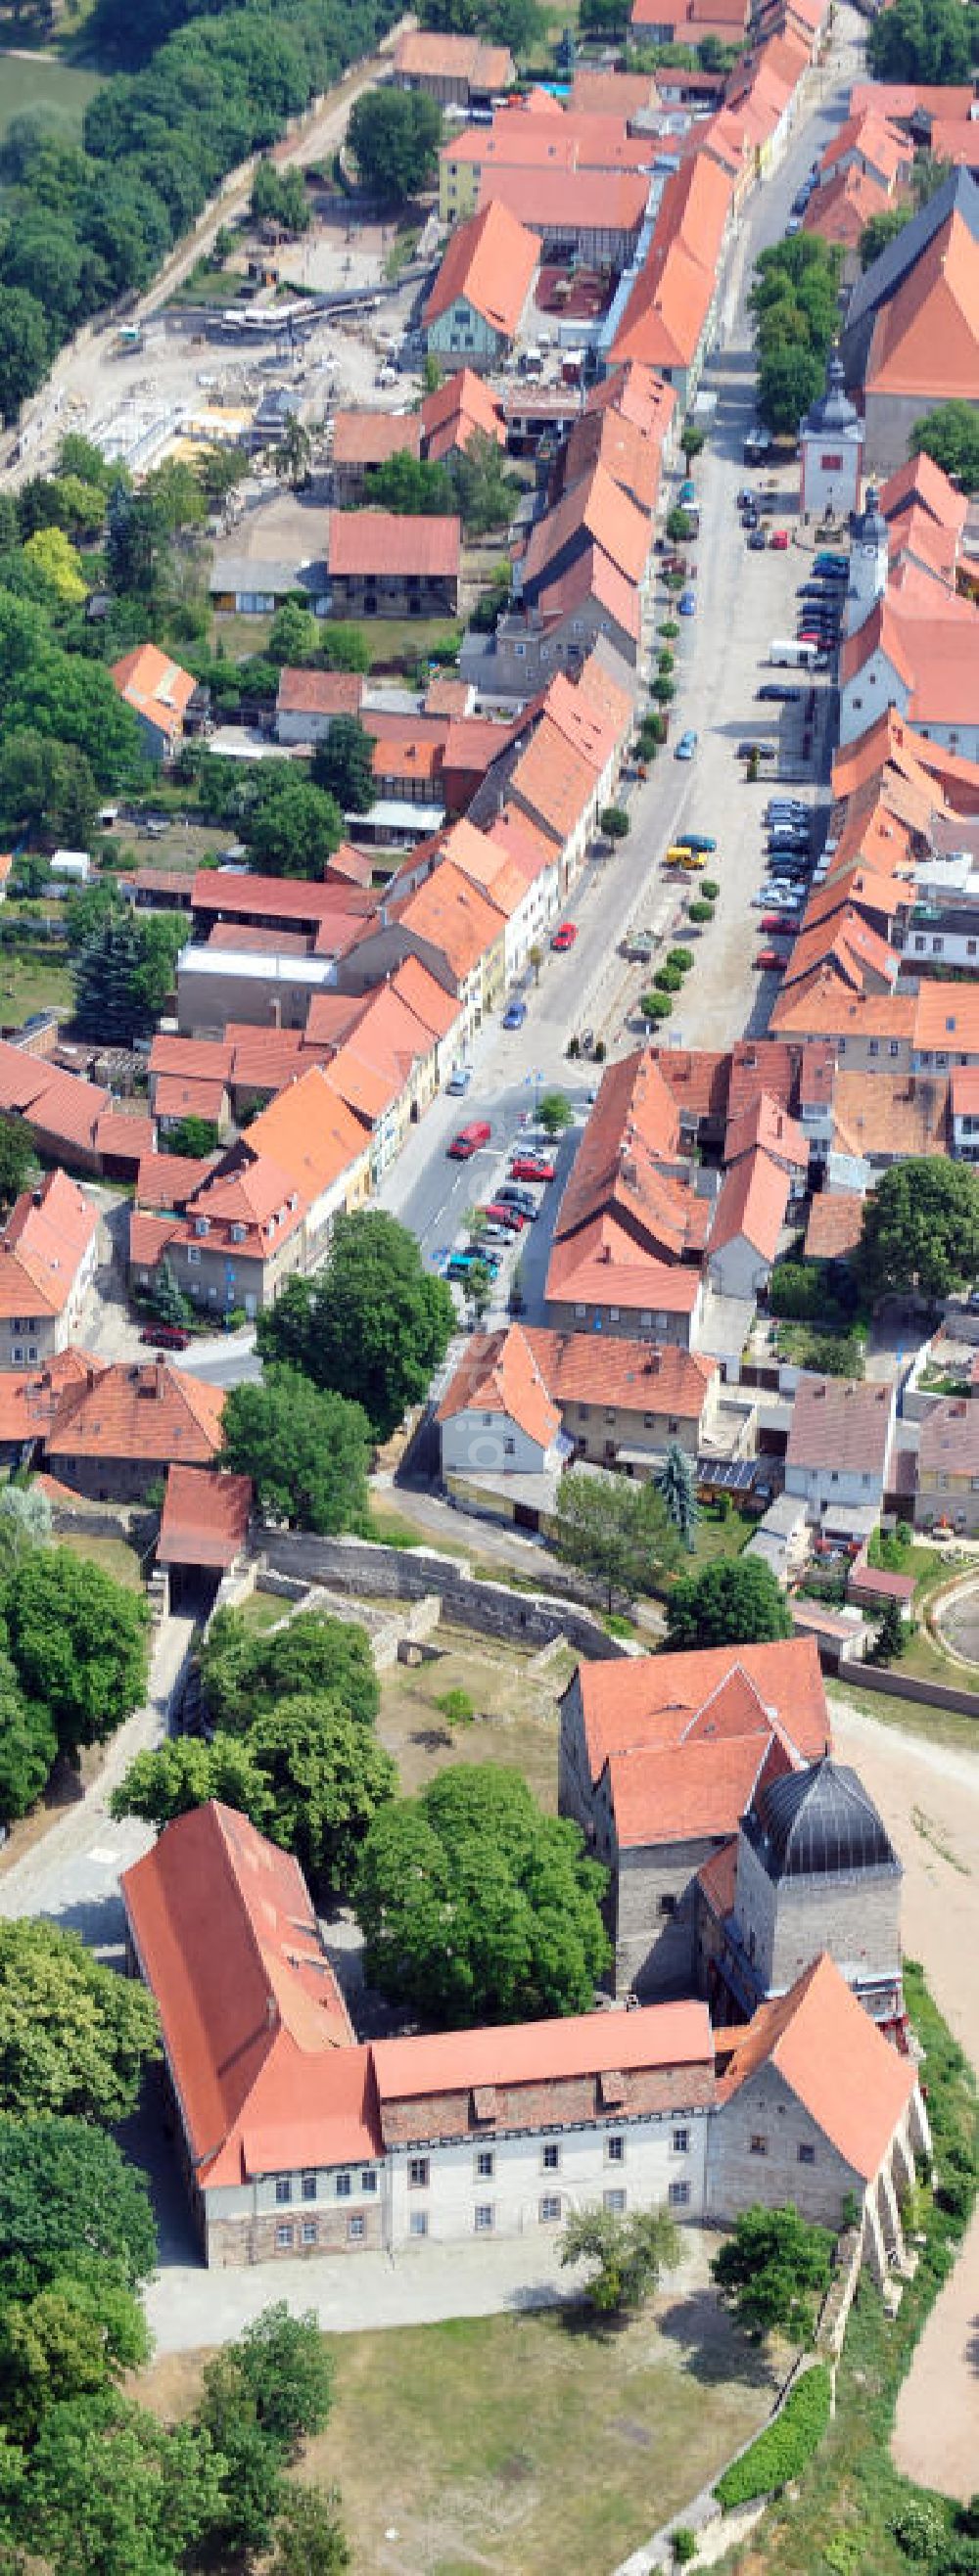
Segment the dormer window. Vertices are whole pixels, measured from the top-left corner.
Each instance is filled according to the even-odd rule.
[[[209,1219],[205,1216],[197,1215],[194,1220],[194,1230],[196,1235],[203,1237],[209,1233]]]
[[[233,1223],[230,1228],[230,1238],[233,1243],[240,1244],[246,1240],[246,1228],[241,1223]]]

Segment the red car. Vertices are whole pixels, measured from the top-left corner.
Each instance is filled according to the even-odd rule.
[[[793,933],[787,924],[784,914],[772,912],[762,915],[760,926],[761,932],[767,936],[780,936],[784,938],[792,937]]]
[[[141,1344],[167,1349],[182,1351],[187,1350],[191,1338],[188,1332],[179,1327],[161,1322],[144,1328],[139,1335]]]
[[[450,1159],[468,1160],[482,1147],[489,1143],[491,1135],[490,1123],[483,1121],[473,1121],[457,1133],[447,1148]]]
[[[569,950],[575,943],[578,933],[577,925],[570,922],[563,922],[553,935],[550,943],[553,951],[563,952]]]
[[[510,1176],[512,1180],[539,1183],[548,1183],[553,1181],[556,1175],[556,1168],[554,1164],[532,1155],[515,1155],[510,1164]]]
[[[755,961],[756,969],[767,972],[771,971],[781,972],[784,968],[787,961],[784,954],[770,946],[766,946],[758,952]]]
[[[769,543],[771,550],[784,550],[788,549],[789,539],[788,532],[783,529],[776,529],[771,532]]]
[[[504,1226],[516,1234],[524,1229],[525,1219],[521,1211],[508,1202],[497,1201],[489,1204],[482,1212],[485,1217],[491,1224]]]

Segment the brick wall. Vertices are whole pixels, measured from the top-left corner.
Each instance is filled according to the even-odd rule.
[[[602,2097],[600,2082],[593,2074],[516,2086],[496,2086],[495,2118],[479,2122],[472,2115],[472,2094],[469,2088],[437,2095],[381,2103],[382,2131],[386,2148],[442,2138],[470,2137],[475,2145],[492,2141],[497,2133],[590,2125],[618,2115],[626,2118],[670,2111],[678,2101],[687,2106],[709,2106],[714,2096],[713,2066],[672,2068],[654,2067],[623,2073],[621,2100],[612,2107]]]
[[[348,2226],[350,2213],[344,2203],[326,2209],[270,2212],[236,2217],[207,2217],[206,2258],[210,2268],[234,2268],[252,2263],[315,2259],[325,2253],[355,2255],[365,2250],[379,2250],[383,2244],[381,2206],[375,2205],[355,2212],[363,2221],[363,2235],[352,2241]],[[303,2224],[316,2223],[316,2241],[307,2243],[302,2241]],[[293,2241],[289,2246],[278,2243],[278,2234],[291,2224]]]

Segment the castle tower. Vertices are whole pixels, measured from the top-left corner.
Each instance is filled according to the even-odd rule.
[[[889,528],[880,511],[877,490],[868,485],[865,507],[856,523],[851,549],[849,580],[845,604],[844,623],[847,635],[860,629],[887,588]]]
[[[859,505],[864,437],[864,430],[855,407],[846,395],[843,366],[835,353],[829,358],[825,393],[818,398],[800,426],[800,514],[803,519],[832,517],[846,521]]]
[[[851,1768],[828,1758],[769,1780],[744,1818],[738,1836],[732,1928],[739,1960],[755,1994],[748,2005],[783,1994],[823,1950],[828,1951],[869,2015],[892,2032],[903,2026],[900,1924],[901,1866],[873,1800]]]

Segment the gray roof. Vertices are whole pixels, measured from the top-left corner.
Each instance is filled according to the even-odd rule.
[[[852,1768],[826,1758],[806,1769],[782,1775],[761,1791],[756,1806],[745,1819],[745,1832],[771,1881],[853,1874],[862,1870],[898,1866],[895,1853],[875,1805]]]
[[[860,322],[888,301],[952,212],[957,210],[979,242],[979,187],[966,169],[960,168],[951,173],[932,198],[879,255],[855,285],[846,314],[845,331],[848,342]]]
[[[856,408],[846,395],[843,365],[835,352],[829,358],[825,391],[812,405],[802,425],[803,432],[815,435],[831,434],[853,438],[861,435]]]

